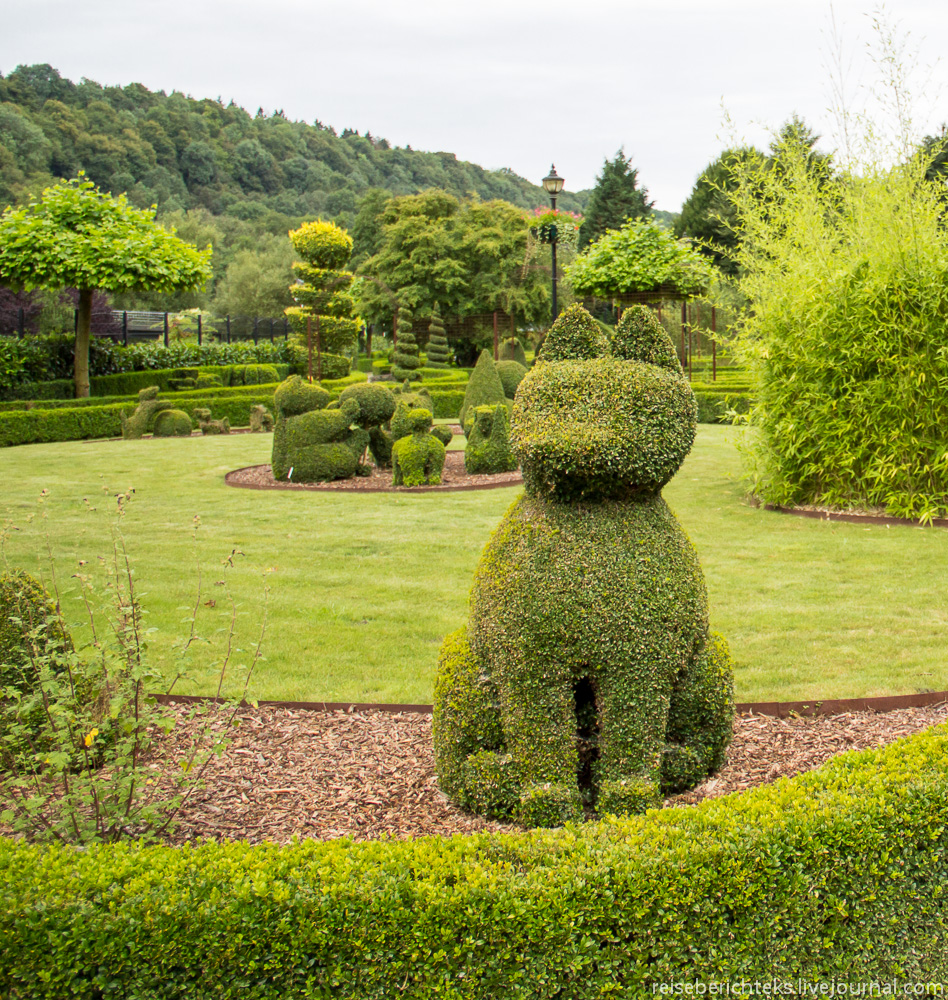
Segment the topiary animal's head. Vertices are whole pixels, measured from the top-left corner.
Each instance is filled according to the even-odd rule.
[[[274,405],[278,414],[287,417],[325,408],[331,398],[331,394],[319,384],[306,382],[300,375],[293,375],[280,384],[274,394]]]
[[[359,406],[359,415],[356,420],[359,425],[366,429],[387,423],[394,414],[396,403],[395,394],[383,383],[360,383],[345,388],[339,398],[340,403],[352,398]]]
[[[674,369],[667,366],[669,349],[674,357],[674,349],[660,326],[632,336],[617,337],[618,356],[609,355],[609,346],[597,323],[581,307],[573,306],[551,328],[537,364],[521,381],[514,404],[512,442],[523,471],[526,489],[530,493],[562,502],[627,498],[638,493],[657,493],[675,474],[692,446],[696,427],[696,404],[691,388],[676,362]]]

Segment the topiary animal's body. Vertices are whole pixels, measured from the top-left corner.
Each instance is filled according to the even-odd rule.
[[[252,433],[272,432],[274,428],[274,420],[273,416],[267,408],[262,404],[257,404],[251,407],[250,414],[250,429]]]
[[[193,410],[194,416],[203,435],[217,435],[230,433],[230,425],[229,420],[226,416],[222,419],[212,419],[211,410],[207,408],[199,408]]]
[[[441,788],[464,808],[533,825],[555,825],[582,815],[584,805],[603,813],[630,813],[658,803],[663,791],[692,786],[722,763],[733,716],[731,668],[725,640],[709,633],[706,588],[695,551],[659,493],[686,457],[693,441],[696,418],[694,398],[663,330],[653,327],[653,360],[611,356],[592,318],[577,306],[566,311],[550,332],[539,361],[519,386],[513,421],[513,443],[524,472],[525,494],[511,506],[486,548],[475,576],[468,627],[444,641],[435,694],[435,754]]]

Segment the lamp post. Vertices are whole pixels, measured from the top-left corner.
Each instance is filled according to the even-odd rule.
[[[557,302],[557,228],[554,222],[550,227],[550,238],[552,265],[552,322],[556,321],[558,311]],[[555,165],[551,165],[551,170],[549,175],[543,178],[542,183],[544,188],[550,196],[552,211],[556,211],[556,196],[563,190],[565,180],[556,174]]]

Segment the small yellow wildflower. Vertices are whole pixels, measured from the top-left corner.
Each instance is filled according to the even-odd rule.
[[[85,736],[84,741],[86,747],[90,747],[100,731],[96,728],[94,728]]]

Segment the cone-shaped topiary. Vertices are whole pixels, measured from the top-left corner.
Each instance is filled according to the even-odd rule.
[[[522,345],[519,339],[504,340],[499,347],[498,356],[500,360],[513,360],[527,368],[527,363],[526,356]]]
[[[186,412],[174,409],[160,411],[155,418],[153,430],[154,437],[183,436],[190,436],[192,432],[192,424],[191,419]]]
[[[448,368],[453,356],[446,337],[444,326],[436,306],[429,325],[429,338],[426,350],[427,362],[427,367],[434,368]]]
[[[489,474],[511,471],[517,468],[518,462],[512,450],[509,437],[509,412],[507,406],[502,404],[491,404],[474,408],[469,414],[473,414],[473,423],[468,436],[464,457],[466,471],[471,474]]]
[[[349,291],[354,276],[343,269],[352,252],[352,240],[345,231],[331,222],[316,221],[306,223],[288,234],[302,261],[294,262],[293,268],[303,283],[290,286],[293,297],[301,304],[285,310],[295,334],[290,345],[308,351],[308,323],[312,324],[314,376],[320,378],[324,373],[315,370],[322,353],[342,354],[355,342],[361,322],[353,317],[354,301]]]
[[[506,397],[503,384],[497,372],[491,352],[485,349],[481,353],[469,379],[459,416],[462,427],[466,422],[469,408],[505,401]]]
[[[645,362],[676,372],[681,371],[681,365],[671,339],[659,322],[653,310],[644,305],[634,305],[623,312],[612,337],[612,352],[615,357]]]
[[[598,328],[571,309],[569,336],[553,336],[554,355],[568,342],[567,360],[545,360],[530,371],[519,387],[512,423],[512,444],[524,470],[525,488],[488,543],[475,576],[468,627],[445,640],[435,689],[434,724],[435,759],[442,790],[465,808],[534,825],[556,825],[582,816],[583,805],[602,813],[635,813],[659,802],[662,792],[694,785],[722,763],[733,718],[731,663],[724,639],[709,632],[706,590],[696,553],[659,492],[686,456],[695,434],[696,408],[687,380],[678,373],[648,362],[588,354],[594,344],[607,349]]]
[[[537,356],[537,361],[562,361],[597,358],[609,355],[609,344],[600,326],[590,314],[579,304],[573,304],[560,314],[551,327]]]
[[[397,341],[392,360],[392,374],[397,380],[421,381],[421,375],[417,370],[421,365],[418,346],[413,331],[413,319],[412,312],[405,304],[399,306],[397,324]]]
[[[495,367],[504,389],[506,398],[512,400],[520,383],[528,370],[525,366],[515,360],[502,360],[495,363]]]
[[[430,433],[432,422],[432,415],[429,410],[418,408],[410,411],[408,419],[411,427],[411,433],[395,442],[392,452],[393,485],[411,487],[440,484],[445,457],[445,445]]]

